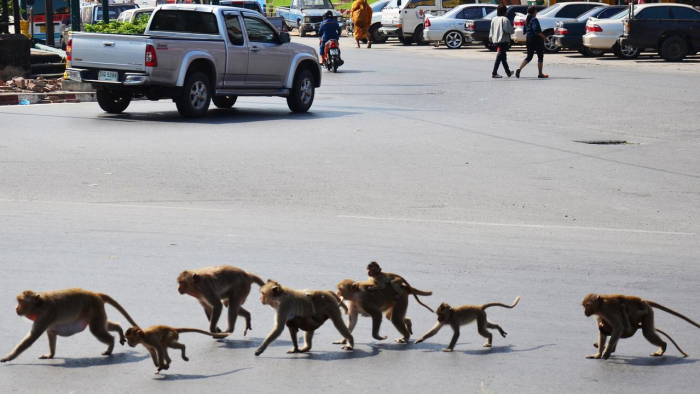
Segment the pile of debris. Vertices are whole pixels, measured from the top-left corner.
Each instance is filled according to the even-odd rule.
[[[59,91],[62,87],[63,78],[50,79],[46,79],[40,76],[35,79],[27,79],[20,77],[16,77],[11,80],[4,82],[0,80],[0,93],[25,93],[29,92],[38,93],[45,93]]]

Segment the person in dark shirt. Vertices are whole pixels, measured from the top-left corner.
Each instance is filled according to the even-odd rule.
[[[527,11],[527,16],[525,26],[527,52],[527,56],[515,73],[516,77],[519,78],[521,70],[532,60],[535,53],[537,53],[538,59],[538,78],[548,78],[548,74],[543,74],[544,41],[546,37],[543,33],[539,21],[536,17],[537,13],[537,8],[534,6],[530,6]]]
[[[339,41],[341,30],[340,26],[336,19],[333,15],[332,11],[329,11],[324,14],[324,21],[319,28],[318,35],[321,36],[321,42],[319,52],[321,59],[321,63],[323,63],[323,58],[325,57],[325,53],[324,49],[327,42],[334,39]]]

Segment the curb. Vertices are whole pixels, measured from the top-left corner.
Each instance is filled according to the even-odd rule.
[[[9,105],[19,105],[20,101],[26,100],[31,104],[69,103],[92,102],[96,101],[95,92],[51,92],[49,93],[28,93],[4,94],[0,95],[0,106]]]

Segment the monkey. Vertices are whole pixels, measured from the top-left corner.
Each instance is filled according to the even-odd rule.
[[[347,303],[349,318],[347,326],[351,334],[357,324],[358,314],[372,317],[372,337],[377,340],[384,340],[388,337],[379,334],[383,312],[403,337],[395,339],[396,343],[406,344],[413,333],[411,319],[406,316],[409,294],[428,295],[432,293],[412,288],[408,288],[397,301],[391,288],[373,291],[362,290],[367,286],[371,286],[371,282],[356,282],[350,279],[346,279],[337,284],[337,294],[343,302]],[[346,344],[345,339],[333,342],[335,344]]]
[[[336,328],[347,341],[349,345],[343,346],[343,350],[354,350],[354,338],[344,324],[340,310],[340,301],[331,291],[299,291],[288,288],[271,279],[261,287],[261,304],[269,305],[277,311],[273,329],[255,352],[255,356],[262,354],[266,349],[284,330],[285,324],[289,328],[294,348],[287,353],[307,352],[311,349],[314,331],[324,323],[326,319],[330,318]],[[297,335],[299,329],[305,330],[305,347],[298,350]]]
[[[645,300],[635,296],[628,296],[616,294],[602,295],[592,293],[585,296],[582,303],[586,317],[595,316],[599,329],[598,350],[596,354],[586,356],[590,359],[603,359],[607,360],[615,349],[620,338],[632,336],[641,325],[643,335],[650,343],[660,347],[656,352],[650,354],[655,357],[661,356],[666,352],[667,344],[657,335],[654,323],[654,314],[653,307],[683,319],[700,329],[700,325],[687,317],[677,312],[650,300]],[[623,303],[629,315],[632,330],[625,332],[623,320],[625,317],[621,310]],[[680,352],[685,354],[666,333],[659,331],[673,342]],[[610,340],[606,347],[608,324],[610,328]],[[646,314],[641,312],[646,309]]]
[[[163,325],[159,325],[143,329],[137,326],[127,329],[125,336],[129,346],[134,348],[140,343],[147,349],[151,356],[154,364],[157,368],[156,375],[162,370],[168,370],[171,362],[167,349],[169,348],[181,350],[181,356],[184,361],[190,361],[186,356],[186,349],[185,345],[178,342],[180,333],[198,333],[210,336],[216,339],[222,339],[228,336],[230,333],[221,333],[213,334],[199,329],[183,328],[175,328]]]
[[[365,289],[371,291],[384,289],[388,283],[392,287],[396,294],[395,299],[399,299],[403,293],[402,285],[404,280],[400,276],[388,273],[383,273],[381,268],[376,261],[372,261],[367,267],[367,271],[369,277],[368,281],[372,282],[372,285],[364,287]],[[392,278],[389,277],[390,274]]]
[[[367,267],[370,285],[365,282],[361,288],[371,291],[382,290],[386,288],[386,284],[390,284],[392,289],[396,292],[395,298],[396,300],[400,299],[403,293],[403,285],[412,294],[418,303],[434,313],[433,309],[421,302],[416,293],[411,291],[412,287],[402,276],[393,273],[383,272],[377,261],[372,261]],[[422,291],[420,295],[429,296],[433,293],[429,291]]]
[[[105,310],[105,303],[112,305],[117,310],[133,325],[137,325],[123,307],[108,295],[76,288],[70,289],[37,293],[28,289],[17,296],[16,312],[18,316],[25,317],[34,322],[27,336],[7,355],[0,360],[3,364],[14,359],[27,349],[46,331],[49,343],[49,353],[40,357],[40,359],[51,359],[55,356],[57,336],[68,337],[83,331],[88,327],[93,335],[101,342],[109,346],[101,355],[108,356],[112,354],[115,344],[114,337],[109,332],[118,332],[121,346],[126,342],[121,326],[117,323],[109,321]]]
[[[197,299],[203,308],[210,325],[209,329],[211,333],[221,333],[217,325],[224,305],[228,308],[228,326],[225,332],[233,333],[238,315],[246,319],[246,326],[243,333],[244,337],[248,330],[252,330],[250,313],[242,306],[250,292],[252,282],[262,287],[265,283],[256,275],[231,266],[221,266],[219,267],[210,267],[194,270],[185,270],[178,277],[178,290],[181,295],[187,294]]]
[[[599,330],[603,335],[608,336],[612,335],[612,326],[604,321],[599,323]],[[657,327],[655,327],[655,330],[669,339],[679,352],[684,355],[684,357],[690,356],[682,350],[672,338],[666,333]],[[627,338],[631,337],[636,333],[637,329],[642,328],[641,324],[637,324],[635,327],[631,327],[631,330],[623,333],[620,338]],[[611,349],[611,353],[614,353],[616,350],[616,346]],[[598,349],[598,343],[594,343],[593,346]]]
[[[521,297],[517,296],[512,305],[508,305],[500,303],[489,303],[482,305],[466,305],[455,308],[444,302],[439,306],[436,312],[438,321],[435,326],[417,340],[416,344],[420,343],[436,334],[444,325],[449,324],[453,330],[453,336],[447,348],[443,349],[443,352],[452,352],[460,335],[460,326],[468,324],[476,320],[479,334],[488,340],[482,347],[492,347],[492,334],[486,329],[497,329],[502,337],[506,338],[507,334],[498,324],[488,321],[485,309],[496,306],[512,309],[518,304]]]

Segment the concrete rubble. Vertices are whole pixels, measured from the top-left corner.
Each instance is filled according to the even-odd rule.
[[[27,79],[20,77],[11,78],[13,79],[6,81],[0,80],[0,94],[5,93],[46,93],[60,91],[62,87],[63,80],[62,78],[46,79],[41,76],[35,79]]]

